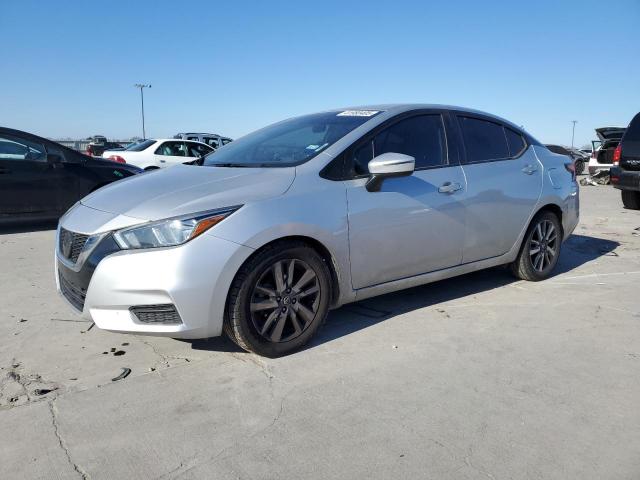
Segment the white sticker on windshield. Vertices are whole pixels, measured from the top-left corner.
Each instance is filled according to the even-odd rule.
[[[319,146],[320,145],[315,145],[314,144],[307,146],[306,149],[309,150],[316,150]]]
[[[338,113],[337,116],[348,116],[365,117],[369,117],[379,113],[379,111],[363,110],[349,110]]]

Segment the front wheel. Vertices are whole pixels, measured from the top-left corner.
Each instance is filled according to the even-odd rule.
[[[625,208],[635,210],[640,210],[640,192],[623,190],[621,192],[622,201]]]
[[[556,265],[559,257],[562,238],[561,226],[558,218],[553,212],[545,211],[536,215],[530,225],[517,258],[510,266],[515,276],[521,279],[531,281],[539,281],[548,278]]]
[[[328,313],[331,295],[330,271],[324,259],[313,249],[303,242],[287,241],[267,247],[241,267],[232,285],[228,298],[225,319],[225,333],[243,349],[268,357],[275,357],[287,354],[305,345],[324,321]]]

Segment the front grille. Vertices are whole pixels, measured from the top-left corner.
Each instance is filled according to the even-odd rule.
[[[59,250],[61,254],[75,264],[79,256],[82,251],[89,236],[69,231],[61,227],[59,238]]]
[[[80,311],[82,311],[84,306],[86,295],[86,290],[76,287],[66,280],[61,273],[58,274],[60,287],[61,292],[68,301],[76,308]]]
[[[154,305],[147,305],[130,307],[130,311],[135,315],[140,322],[145,323],[151,323],[158,324],[156,323],[171,324],[182,324],[181,318],[174,305],[172,304],[156,304]]]

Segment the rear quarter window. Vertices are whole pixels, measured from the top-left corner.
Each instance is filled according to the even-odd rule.
[[[499,124],[477,118],[462,116],[458,116],[459,119],[466,151],[467,162],[471,163],[478,162],[505,159],[511,157],[510,152],[503,126]]]
[[[522,135],[511,129],[505,126],[504,129],[511,157],[516,157],[520,155],[524,151],[526,147],[526,143]]]

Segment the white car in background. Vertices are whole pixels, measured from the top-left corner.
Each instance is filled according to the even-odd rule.
[[[148,139],[139,143],[133,144],[123,150],[107,150],[102,154],[103,158],[114,161],[131,164],[145,170],[149,170],[168,167],[172,165],[193,163],[208,154],[214,151],[213,147],[200,142],[177,139]]]

